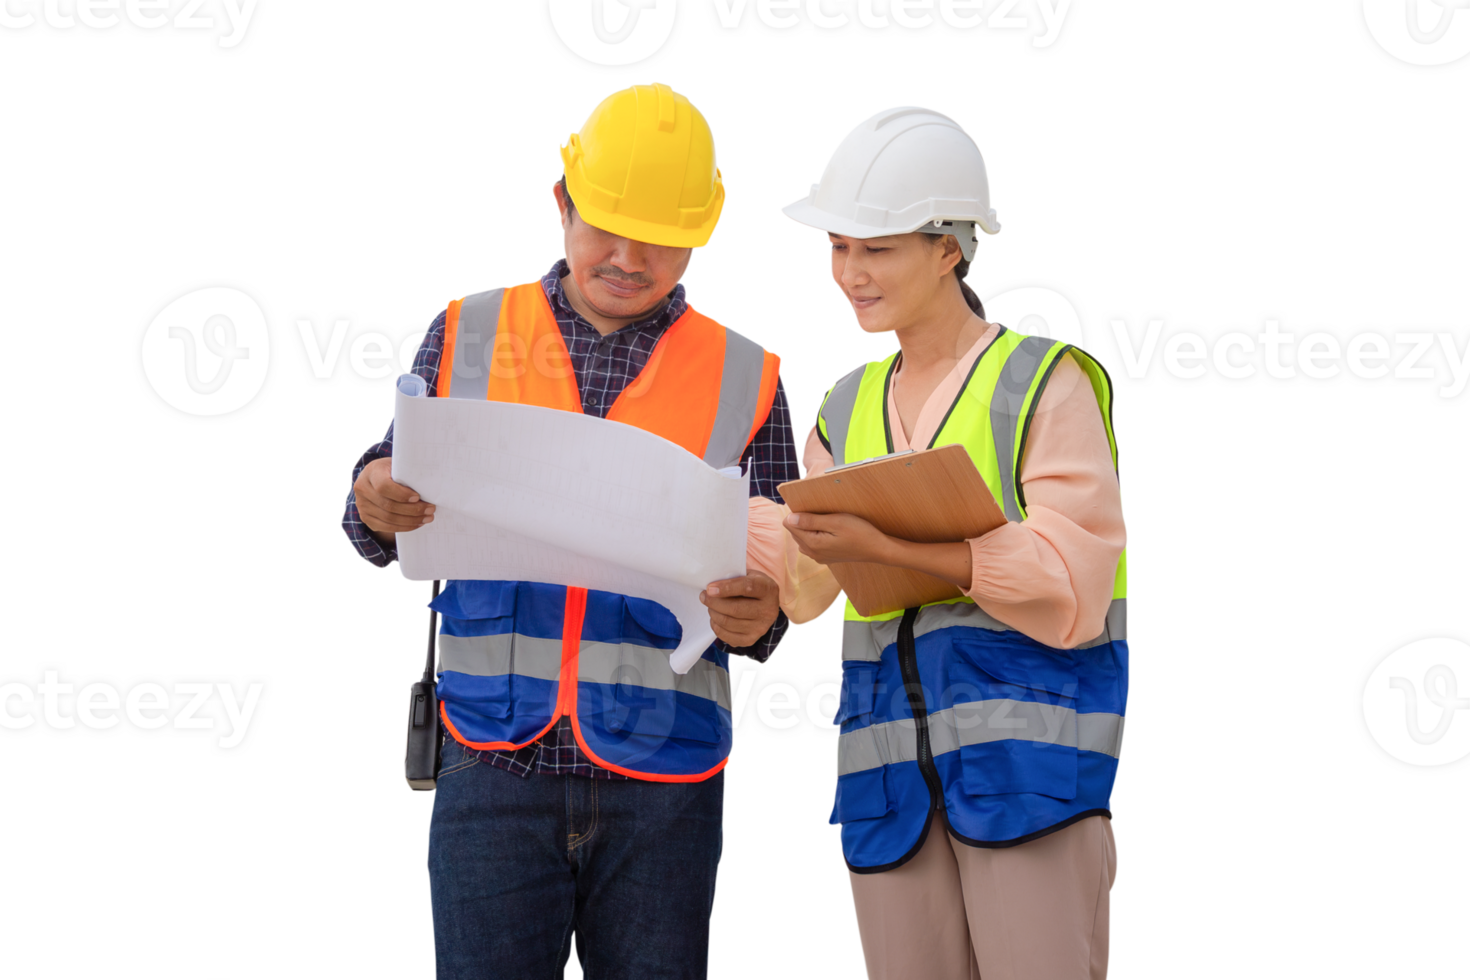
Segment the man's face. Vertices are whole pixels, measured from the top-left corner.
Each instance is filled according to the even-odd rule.
[[[611,319],[634,319],[656,307],[676,286],[688,266],[692,249],[647,244],[612,234],[592,226],[571,210],[558,182],[554,190],[561,212],[565,241],[565,257],[581,297],[601,315]]]

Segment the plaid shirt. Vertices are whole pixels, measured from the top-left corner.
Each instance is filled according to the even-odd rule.
[[[640,373],[661,336],[688,308],[683,285],[676,285],[667,302],[651,318],[623,327],[604,337],[568,303],[560,280],[570,271],[562,259],[540,280],[569,352],[585,413],[603,419],[622,390]],[[772,410],[741,458],[749,466],[751,494],[782,502],[777,486],[800,477],[787,402],[779,378]],[[604,778],[628,778],[596,765],[577,747],[568,718],[562,718],[543,738],[518,750],[482,750],[482,760],[525,777],[534,771]],[[342,526],[359,553],[376,566],[385,566],[397,558],[395,548],[381,544],[361,521],[353,492],[349,492]],[[427,381],[429,396],[435,396],[447,314],[442,311],[434,320],[414,359],[413,373]],[[765,636],[748,648],[734,648],[716,639],[718,649],[764,662],[773,652],[789,624],[783,612]],[[353,470],[353,483],[369,461],[392,456],[393,431],[391,423],[384,439],[367,450]]]

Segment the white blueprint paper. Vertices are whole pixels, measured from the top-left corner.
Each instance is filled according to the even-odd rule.
[[[423,380],[408,374],[398,380],[391,476],[437,507],[431,524],[396,536],[401,572],[413,580],[448,579],[521,580],[609,591],[659,602],[675,615],[683,629],[680,645],[670,656],[674,671],[686,673],[715,638],[699,594],[709,582],[745,574],[749,476],[717,471],[681,447],[634,426],[542,407],[477,400],[425,397]]]

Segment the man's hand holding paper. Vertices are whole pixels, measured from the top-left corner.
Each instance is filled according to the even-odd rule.
[[[373,460],[364,466],[353,486],[355,498],[362,521],[380,542],[385,544],[393,542],[397,533],[414,530],[432,521],[435,507],[422,499],[416,491],[393,480],[391,474],[391,459],[385,457]]]
[[[766,632],[779,612],[779,588],[776,581],[764,573],[752,570],[747,575],[711,583],[700,595],[700,600],[708,608],[711,627],[718,638],[734,648],[753,646]]]

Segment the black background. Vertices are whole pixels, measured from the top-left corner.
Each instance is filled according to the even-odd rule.
[[[73,683],[266,682],[242,745],[219,750],[215,732],[27,728],[3,732],[8,954],[81,969],[146,961],[156,973],[426,974],[431,953],[422,840],[430,796],[406,793],[398,769],[405,692],[423,649],[423,587],[362,564],[335,528],[351,462],[389,420],[391,384],[353,375],[344,352],[330,381],[313,378],[293,321],[401,338],[422,328],[450,295],[535,278],[561,251],[547,187],[560,171],[554,148],[607,90],[657,77],[695,98],[715,127],[730,200],[717,236],[688,272],[691,301],[782,354],[800,439],[827,383],[857,362],[893,349],[889,336],[863,338],[826,276],[825,241],[775,214],[815,178],[832,146],[858,119],[893,103],[925,103],[958,117],[985,147],[1006,234],[985,240],[972,280],[984,298],[1026,284],[1058,289],[1079,311],[1087,347],[1114,370],[1130,517],[1139,517],[1139,627],[1127,749],[1115,802],[1120,850],[1112,975],[1374,970],[1436,943],[1457,902],[1440,890],[1464,863],[1465,763],[1420,769],[1388,758],[1363,725],[1362,685],[1383,656],[1426,635],[1466,639],[1465,397],[1438,397],[1450,374],[1436,344],[1437,381],[1269,378],[1258,350],[1252,379],[1173,379],[1160,356],[1170,334],[1257,334],[1269,318],[1290,334],[1420,331],[1470,335],[1459,294],[1466,266],[1463,119],[1470,59],[1437,68],[1404,65],[1373,43],[1358,5],[1074,3],[1055,46],[1036,51],[1026,31],[866,29],[766,28],[750,3],[740,29],[721,29],[708,1],[684,0],[670,41],[638,66],[591,66],[557,41],[544,4],[291,4],[262,0],[240,47],[216,48],[218,32],[136,28],[0,31],[6,306],[12,376],[12,645],[0,682],[38,683],[47,668]],[[729,771],[728,835],[713,936],[714,975],[862,976],[835,832],[823,826],[831,797],[832,732],[761,727],[751,695]],[[137,356],[147,323],[176,296],[217,284],[244,290],[265,310],[273,342],[268,380],[251,404],[223,417],[187,417],[151,392]],[[836,612],[794,632],[755,684],[786,681],[802,692],[836,677]],[[1128,378],[1108,321],[1126,319],[1136,348],[1150,318],[1165,322],[1146,378]]]

